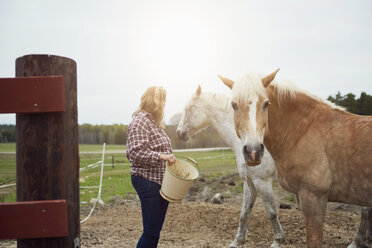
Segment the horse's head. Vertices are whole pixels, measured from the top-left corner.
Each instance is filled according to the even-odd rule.
[[[265,134],[268,129],[268,109],[270,102],[267,95],[266,88],[272,81],[279,69],[264,78],[254,74],[248,75],[240,80],[235,81],[219,76],[223,83],[232,89],[232,99],[231,103],[234,110],[234,120],[236,133],[242,143],[242,150],[247,166],[255,166],[260,164],[264,153],[264,147],[263,142]]]
[[[206,112],[203,108],[204,108],[201,97],[200,98],[201,93],[201,89],[200,84],[190,100],[186,105],[183,112],[182,117],[178,125],[176,133],[179,138],[185,141],[187,141],[189,138],[208,125],[208,121],[207,117]]]

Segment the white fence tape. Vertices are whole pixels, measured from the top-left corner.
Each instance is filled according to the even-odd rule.
[[[105,149],[106,144],[104,142],[103,144],[102,157],[101,164],[101,168],[100,181],[98,195],[93,207],[92,208],[88,216],[84,219],[80,221],[80,223],[84,223],[85,221],[89,219],[89,218],[92,214],[95,208],[101,197],[102,184],[103,174],[104,163]]]
[[[114,164],[104,164],[104,166],[117,166],[128,165],[128,163],[118,163]]]
[[[1,185],[0,188],[2,188],[11,187],[16,185],[16,183],[12,183],[12,184],[5,185]]]
[[[98,161],[98,162],[91,164],[85,167],[79,169],[80,172],[85,171],[85,170],[95,168],[99,166],[102,161]]]

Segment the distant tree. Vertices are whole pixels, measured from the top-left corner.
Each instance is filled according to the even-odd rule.
[[[364,115],[372,115],[372,96],[371,96],[364,92],[362,92],[359,99],[355,99],[355,95],[351,93],[349,93],[343,96],[342,96],[339,91],[335,96],[335,97],[330,96],[329,95],[328,100],[336,104],[337,105],[344,107],[350,112],[355,114]]]
[[[362,92],[359,99],[358,98],[357,103],[356,105],[358,110],[358,114],[363,115],[372,115],[372,96],[369,95],[364,92]]]
[[[345,106],[347,110],[352,113],[358,113],[357,105],[356,107],[357,102],[355,98],[355,95],[351,93],[350,93],[345,96],[347,97],[344,97],[343,102],[342,101],[344,108]]]
[[[329,95],[328,100],[336,104],[337,105],[341,106],[342,100],[343,100],[343,96],[340,95],[342,94],[338,91],[336,95],[335,96],[335,97],[330,96]]]
[[[99,125],[83,124],[79,126],[79,143],[84,144],[100,144],[104,143],[111,144],[126,144],[126,132],[127,126],[122,124],[106,125]]]
[[[15,125],[9,124],[1,124],[0,127],[0,143],[16,142],[16,138]]]

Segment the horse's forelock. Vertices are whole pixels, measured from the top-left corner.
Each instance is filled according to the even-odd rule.
[[[248,102],[251,98],[256,96],[261,97],[267,97],[267,92],[265,87],[263,86],[262,81],[262,75],[258,74],[249,74],[236,81],[234,84],[232,91],[232,98],[239,101],[243,103]]]

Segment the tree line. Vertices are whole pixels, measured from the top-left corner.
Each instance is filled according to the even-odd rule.
[[[16,142],[15,141],[16,136],[15,131],[15,125],[9,124],[0,124],[0,143]]]
[[[126,133],[127,125],[120,124],[108,125],[99,125],[83,124],[78,126],[79,134],[79,144],[100,144],[104,143],[113,144],[125,144],[126,140]],[[0,143],[15,142],[16,140],[16,132],[15,125],[9,124],[0,124]]]
[[[87,124],[79,125],[79,144],[100,144],[104,143],[111,144],[126,144],[126,135],[127,125],[122,124],[106,125],[97,125]]]
[[[342,96],[340,92],[338,92],[334,97],[329,95],[328,100],[338,105],[346,108],[346,110],[352,113],[362,115],[372,115],[372,96],[371,96],[364,92],[363,91],[358,99],[356,99],[354,94],[350,93],[343,96]]]
[[[122,124],[106,125],[81,124],[79,127],[79,144],[100,144],[104,143],[111,144],[125,144],[127,139],[126,135],[127,125]],[[226,146],[217,133],[210,127],[203,130],[192,138],[186,143],[179,139],[176,135],[176,130],[180,115],[172,121],[172,125],[166,125],[165,131],[171,140],[174,149],[194,148],[217,147]],[[328,100],[338,105],[346,108],[346,110],[352,113],[362,115],[372,115],[372,96],[364,92],[363,91],[358,99],[354,94],[350,93],[343,95],[339,92],[334,96],[329,96]],[[0,124],[0,143],[12,142],[16,142],[16,136],[15,125],[9,124]]]
[[[100,144],[104,143],[109,144],[126,144],[127,137],[126,133],[127,129],[127,125],[122,124],[106,125],[102,125],[82,124],[78,126],[79,132],[79,144]],[[196,135],[187,143],[179,139],[176,134],[177,125],[166,125],[165,131],[171,140],[173,149],[195,148],[216,147],[225,146],[224,142],[212,128],[207,128]],[[0,124],[0,143],[16,142],[16,134],[15,125]]]
[[[126,144],[127,138],[126,132],[128,126],[123,124],[107,125],[98,125],[84,124],[79,126],[79,144],[100,144],[104,143],[111,144]],[[188,142],[184,142],[177,137],[176,132],[177,125],[166,125],[165,130],[168,136],[171,140],[172,146],[174,149],[195,148],[216,147],[221,146],[225,146],[221,139],[212,128],[208,128],[196,135]]]

